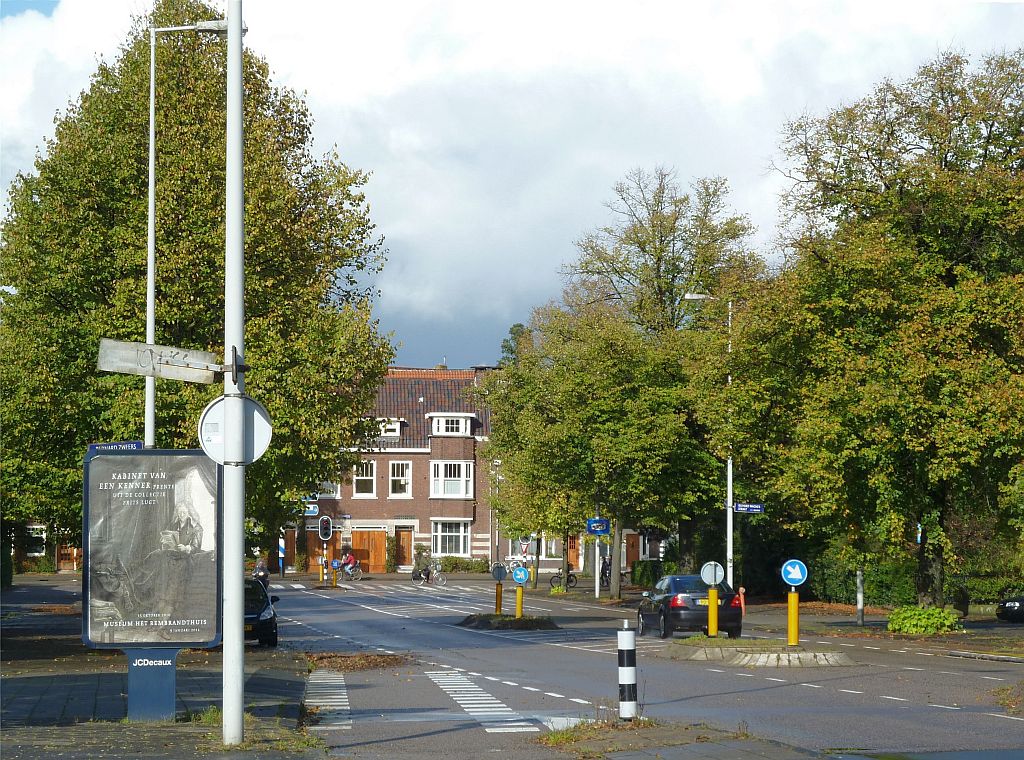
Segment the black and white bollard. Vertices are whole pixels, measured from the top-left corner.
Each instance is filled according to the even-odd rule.
[[[631,628],[629,620],[623,620],[623,628],[617,632],[618,652],[619,710],[619,718],[625,720],[633,720],[637,714],[636,644],[636,634],[635,629]]]

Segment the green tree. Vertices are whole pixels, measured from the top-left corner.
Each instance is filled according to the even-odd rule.
[[[1024,178],[1024,55],[1019,51],[987,58],[974,70],[963,56],[945,53],[904,83],[882,82],[869,97],[822,117],[809,116],[789,124],[784,148],[792,163],[793,188],[787,199],[794,221],[793,254],[784,273],[751,304],[734,385],[747,449],[762,462],[766,485],[791,509],[792,526],[804,533],[852,543],[859,551],[916,556],[918,600],[941,605],[945,567],[961,559],[951,527],[997,503],[997,531],[1021,527],[1020,475],[1024,458],[1023,324],[1018,306],[1024,293]]]
[[[95,370],[100,337],[143,342],[146,269],[149,26],[183,25],[215,17],[215,10],[194,0],[159,0],[151,17],[139,18],[113,64],[101,61],[88,89],[57,118],[55,136],[45,146],[32,173],[19,175],[12,185],[0,256],[0,284],[6,287],[0,312],[0,415],[3,419],[0,483],[4,524],[38,519],[64,530],[80,531],[81,460],[88,442],[142,438],[143,379]],[[393,351],[370,317],[373,293],[361,284],[363,274],[380,268],[384,252],[362,191],[368,176],[345,165],[336,153],[313,158],[310,113],[296,93],[272,85],[266,61],[246,52],[244,64],[246,239],[247,392],[267,406],[275,427],[268,454],[247,470],[247,512],[266,549],[276,545],[277,529],[298,512],[298,497],[343,474],[353,459],[347,452],[370,432],[363,414],[370,408]],[[180,32],[159,37],[157,56],[157,282],[156,343],[223,353],[225,134],[225,45],[220,39]],[[158,380],[156,444],[165,448],[195,448],[198,415],[220,388]]]

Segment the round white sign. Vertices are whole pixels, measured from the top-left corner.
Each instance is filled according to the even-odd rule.
[[[247,396],[243,396],[244,440],[244,455],[241,464],[248,465],[258,460],[267,451],[272,435],[272,426],[268,412],[260,403]],[[225,452],[225,414],[226,396],[221,396],[210,403],[203,412],[199,420],[198,431],[200,445],[206,455],[221,465],[226,464]]]
[[[700,574],[703,582],[709,586],[715,586],[722,582],[725,576],[723,566],[716,562],[712,561],[706,563],[702,566]]]

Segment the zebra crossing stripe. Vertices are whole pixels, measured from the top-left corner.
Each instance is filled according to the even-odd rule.
[[[496,698],[489,694],[460,672],[447,671],[429,671],[425,674],[445,692],[469,715],[481,723],[486,732],[496,733],[519,732],[536,732],[540,729],[528,721]]]
[[[316,710],[317,723],[309,727],[313,731],[343,730],[353,728],[346,685],[343,673],[319,668],[309,675],[306,686],[304,701],[307,708]]]

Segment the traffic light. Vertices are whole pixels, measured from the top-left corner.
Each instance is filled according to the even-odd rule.
[[[319,518],[319,536],[322,541],[329,541],[332,536],[333,526],[332,517],[324,515]]]

